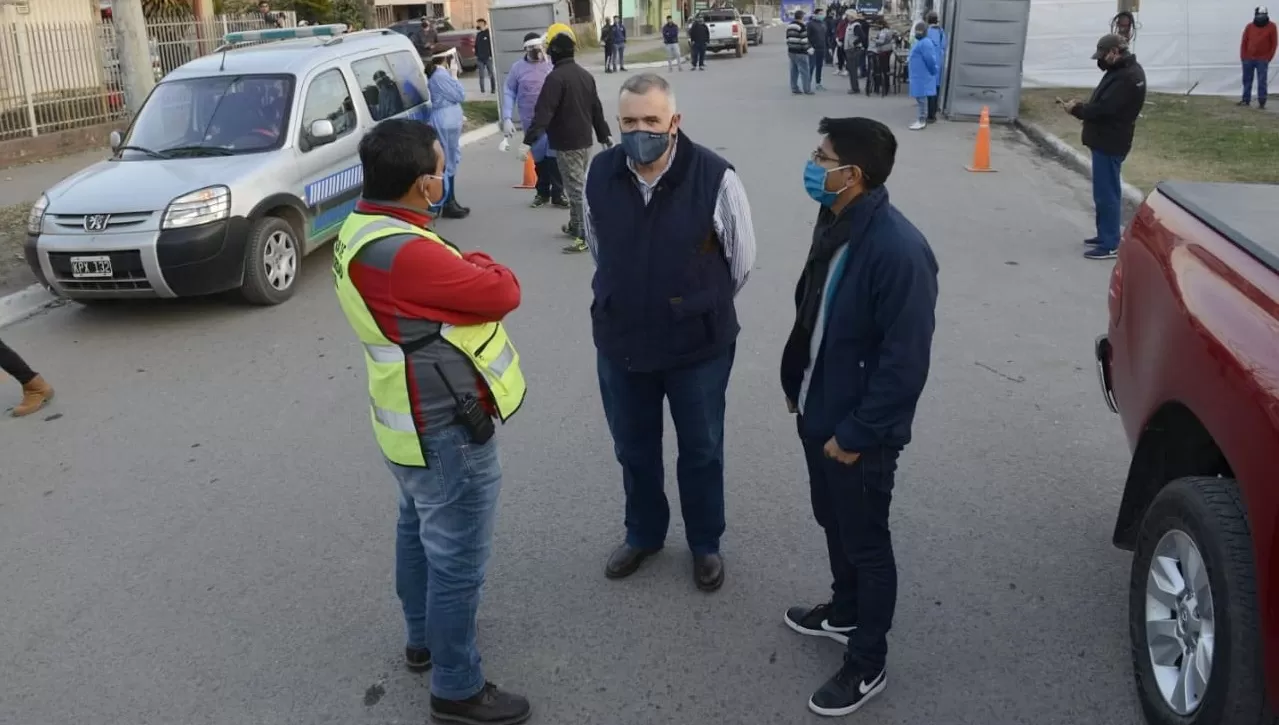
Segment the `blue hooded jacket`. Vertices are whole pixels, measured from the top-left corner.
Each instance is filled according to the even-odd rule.
[[[928,97],[937,95],[939,79],[938,55],[939,51],[937,45],[927,36],[915,40],[908,57],[909,91],[910,96],[914,98]]]

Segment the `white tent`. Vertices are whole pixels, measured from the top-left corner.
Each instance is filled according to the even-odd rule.
[[[1243,29],[1252,20],[1255,6],[1268,0],[1146,0],[1137,14],[1137,34],[1132,48],[1146,73],[1150,91],[1212,95],[1238,95],[1241,91],[1240,43]],[[1098,38],[1109,31],[1109,24],[1117,9],[1115,0],[1032,0],[1023,70],[1025,87],[1093,87],[1101,75],[1091,57]],[[1272,82],[1279,68],[1276,63],[1270,72]]]

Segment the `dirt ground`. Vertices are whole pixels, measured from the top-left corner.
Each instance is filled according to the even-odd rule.
[[[1137,126],[1133,149],[1123,166],[1123,179],[1145,191],[1151,190],[1157,182],[1169,179],[1263,183],[1279,183],[1279,114],[1250,107],[1238,107],[1231,98],[1150,93]],[[1023,119],[1034,122],[1081,150],[1085,150],[1080,141],[1080,122],[1067,114],[1055,102],[1055,98],[1087,100],[1092,89],[1026,89],[1022,91],[1021,114]]]

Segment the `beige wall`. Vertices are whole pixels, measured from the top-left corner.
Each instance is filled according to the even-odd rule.
[[[97,0],[31,0],[23,13],[16,5],[0,6],[0,107],[9,108],[24,104],[27,91],[36,97],[81,89],[100,87],[103,83],[105,61],[99,40],[100,22]]]

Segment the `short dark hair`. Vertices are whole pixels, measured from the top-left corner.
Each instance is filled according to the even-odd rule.
[[[363,196],[368,199],[388,201],[400,199],[408,193],[417,179],[424,175],[434,174],[440,159],[435,152],[435,144],[438,139],[437,131],[427,124],[411,119],[387,119],[374,126],[359,143],[359,152],[364,178]]]
[[[866,188],[872,189],[883,185],[891,174],[895,161],[897,142],[890,129],[881,122],[866,117],[832,118],[821,118],[817,132],[828,137],[840,163],[859,167],[862,171]]]
[[[939,14],[935,11],[931,11],[927,14],[926,19],[929,24],[939,24]]]
[[[527,43],[528,41],[540,38],[541,34],[534,32],[530,32],[525,34],[523,38],[523,42]]]
[[[804,16],[804,10],[796,10],[794,13],[794,20],[802,20]]]
[[[487,26],[487,20],[483,18],[479,18],[475,21],[478,23],[483,23]]]

